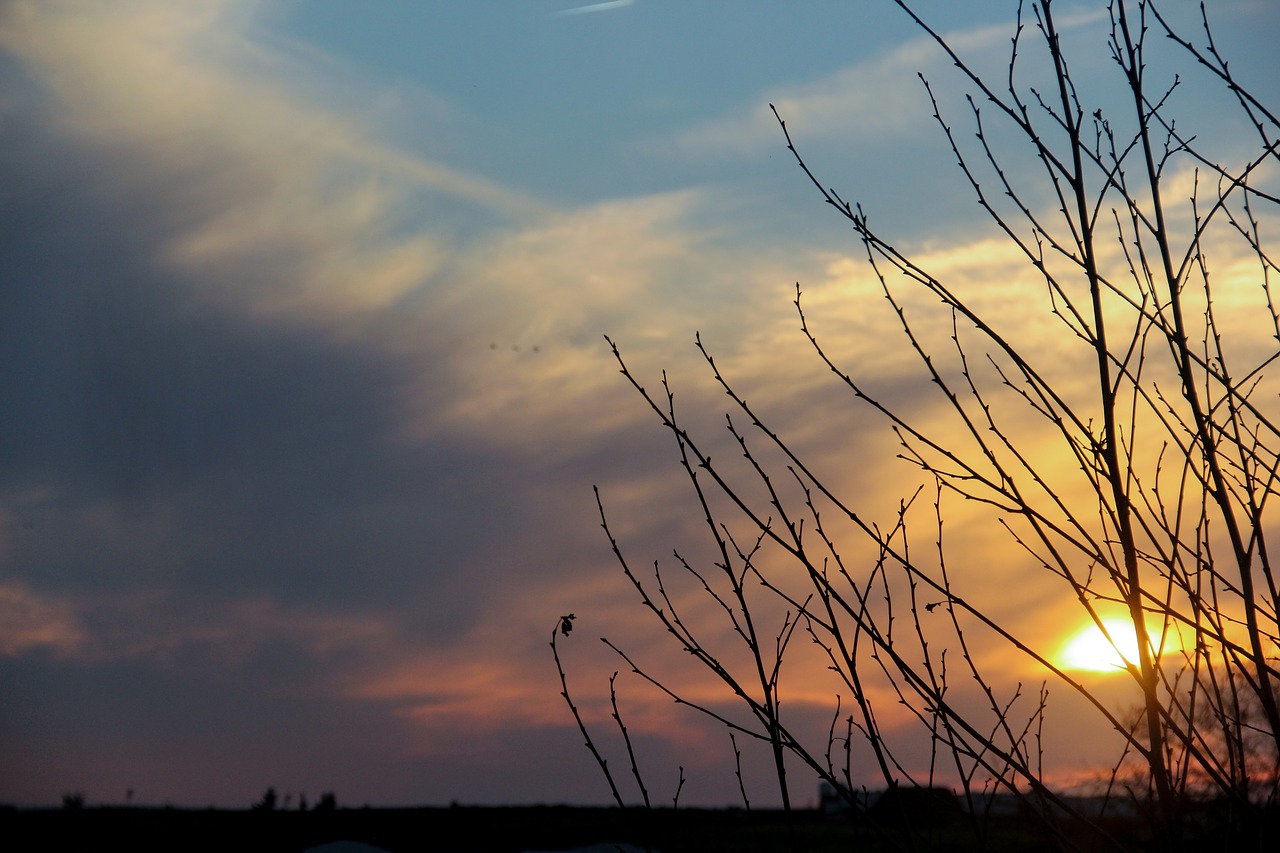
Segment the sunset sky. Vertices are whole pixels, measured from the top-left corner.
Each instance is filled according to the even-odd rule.
[[[890,0],[771,2],[417,2],[413,0],[0,0],[0,802],[48,805],[77,790],[90,802],[246,806],[269,787],[357,804],[608,802],[608,793],[560,696],[548,640],[560,614],[576,613],[576,631],[559,646],[586,717],[609,743],[608,677],[612,673],[661,800],[685,766],[687,802],[732,805],[738,797],[727,736],[648,689],[595,639],[604,635],[682,680],[682,656],[640,608],[601,531],[592,486],[597,484],[633,565],[648,568],[695,534],[699,519],[668,436],[618,371],[602,335],[609,335],[651,391],[667,369],[683,412],[713,433],[727,408],[692,343],[698,331],[724,373],[801,448],[829,467],[870,515],[886,519],[916,482],[883,423],[841,391],[802,336],[792,301],[799,281],[814,325],[836,354],[904,406],[923,412],[929,388],[863,263],[860,244],[798,170],[767,104],[775,103],[811,166],[900,248],[974,291],[991,312],[1029,330],[1045,319],[1034,296],[1012,286],[1020,269],[956,169],[917,72],[933,83],[949,121],[972,137],[960,84],[948,60]],[[995,522],[958,514],[949,534],[996,613],[1051,654],[1083,623],[1018,557]],[[1215,0],[1209,8],[1218,45],[1246,81],[1274,95],[1280,14],[1269,0]],[[1001,74],[1016,5],[1012,0],[921,0],[918,11],[981,69]],[[1106,4],[1055,5],[1086,101],[1122,104],[1105,47]],[[1174,112],[1228,160],[1250,149],[1220,90],[1185,64]],[[832,689],[795,685],[796,717],[826,726]],[[1166,4],[1193,36],[1197,3]],[[776,795],[763,776],[751,793],[762,804]],[[1010,670],[1009,680],[1037,683],[1043,674]]]

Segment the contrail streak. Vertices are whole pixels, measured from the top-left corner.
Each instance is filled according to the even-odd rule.
[[[558,17],[606,11],[628,6],[632,4],[635,0],[608,0],[608,2],[602,2],[561,10],[553,14]]]

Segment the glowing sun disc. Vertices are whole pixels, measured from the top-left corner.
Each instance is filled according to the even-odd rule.
[[[1064,645],[1059,655],[1062,667],[1069,669],[1109,672],[1126,669],[1125,659],[1132,663],[1136,663],[1138,656],[1136,636],[1131,623],[1124,618],[1108,618],[1103,620],[1111,641],[1094,625],[1090,624],[1079,632]]]

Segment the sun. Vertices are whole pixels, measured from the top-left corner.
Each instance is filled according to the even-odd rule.
[[[1060,665],[1067,669],[1107,672],[1124,671],[1127,667],[1125,660],[1135,665],[1139,656],[1135,632],[1130,621],[1123,617],[1108,617],[1103,619],[1110,641],[1097,626],[1091,623],[1079,631],[1065,643],[1058,655]]]

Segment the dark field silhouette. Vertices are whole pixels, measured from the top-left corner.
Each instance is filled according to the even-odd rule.
[[[625,844],[666,853],[705,851],[768,851],[794,849],[785,814],[779,810],[630,809],[553,806],[509,807],[368,808],[298,811],[254,809],[236,810],[88,806],[74,809],[0,809],[0,838],[6,851],[100,852],[209,851],[247,850],[308,851],[340,842],[400,853],[415,851],[480,851],[496,853],[613,848]],[[1006,813],[990,816],[986,846],[979,847],[958,802],[941,791],[922,798],[920,789],[907,789],[900,798],[882,796],[863,814],[791,810],[795,849],[810,851],[883,851],[907,849],[905,830],[909,829],[914,850],[1039,851],[1053,846],[1055,834],[1070,834],[1070,821],[1064,819],[1051,828],[1010,799]],[[1129,810],[1102,820],[1115,835],[1131,841],[1136,848],[1160,849],[1145,833],[1143,817]],[[1280,828],[1276,810],[1254,814],[1252,842],[1232,849],[1263,850]],[[1227,816],[1210,804],[1199,815],[1197,841],[1211,846]],[[1098,804],[1082,799],[1075,804],[1084,812],[1096,808]]]

